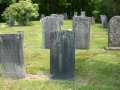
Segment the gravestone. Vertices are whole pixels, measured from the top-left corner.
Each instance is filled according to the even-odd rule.
[[[67,20],[68,18],[67,13],[64,13],[64,20]]]
[[[23,34],[19,33],[17,34],[0,34],[0,57],[1,61],[2,75],[4,77],[19,78],[24,78],[26,73],[25,72],[24,60],[23,53]]]
[[[59,19],[60,28],[62,24],[63,26],[63,20],[64,22],[63,15],[53,14],[51,14],[52,17],[56,17],[59,18]]]
[[[109,22],[108,29],[108,47],[105,48],[107,49],[117,49],[115,50],[120,49],[120,16],[115,16],[111,18]]]
[[[106,15],[100,15],[101,18],[102,28],[107,28],[108,24]]]
[[[95,18],[94,17],[90,17],[90,24],[93,25],[95,24]]]
[[[85,11],[81,11],[81,16],[84,17],[85,17]]]
[[[85,17],[84,14],[80,16],[73,17],[73,30],[75,33],[75,48],[78,49],[89,49],[90,37],[90,18],[89,17]]]
[[[51,43],[50,48],[50,75],[51,79],[57,79],[70,80],[74,80],[75,66],[75,35],[73,31],[67,31],[63,30],[65,31],[57,31],[51,32],[50,37],[50,43],[51,41],[50,45]]]
[[[63,26],[64,21],[64,17],[61,13],[59,16],[61,26],[62,24]]]
[[[48,16],[44,18],[43,17],[42,24],[42,36],[43,48],[45,49],[49,49],[50,47],[50,32],[53,31],[59,31],[61,29],[60,26],[59,18],[57,15],[56,17],[52,16]]]
[[[42,19],[43,18],[45,17],[45,14],[41,14],[41,21]]]
[[[9,25],[10,27],[14,26],[14,18],[15,17],[11,16],[9,18]]]
[[[78,16],[78,13],[76,12],[74,12],[74,16]]]

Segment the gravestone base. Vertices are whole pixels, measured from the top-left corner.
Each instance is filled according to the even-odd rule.
[[[120,47],[105,47],[105,50],[120,50]]]

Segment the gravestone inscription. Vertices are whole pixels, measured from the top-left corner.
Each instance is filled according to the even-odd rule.
[[[24,60],[23,53],[23,37],[22,37],[23,35],[19,33],[17,34],[0,34],[0,55],[1,59],[2,75],[4,77],[19,78],[24,78],[26,73],[25,72]]]
[[[79,16],[75,16],[77,17],[73,17],[73,30],[75,33],[75,45],[76,49],[89,49],[90,37],[90,18],[89,17]]]
[[[63,30],[65,31],[57,31],[51,32],[50,37],[51,46],[50,47],[50,75],[51,79],[59,79],[70,80],[74,80],[75,64],[75,33],[72,31],[67,31]]]

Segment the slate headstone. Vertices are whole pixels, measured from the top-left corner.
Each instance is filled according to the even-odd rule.
[[[24,63],[23,48],[23,38],[22,36],[24,35],[17,33],[19,34],[0,34],[0,54],[1,60],[2,72],[2,76],[4,77],[19,78],[24,78],[26,74],[25,69]]]
[[[90,18],[89,17],[79,16],[75,16],[77,17],[73,17],[73,30],[75,33],[75,45],[76,49],[89,49],[90,37]]]
[[[44,18],[43,17],[42,24],[42,36],[43,48],[45,49],[49,49],[50,47],[50,32],[53,31],[58,31],[62,28],[60,26],[59,17],[58,16],[54,17],[55,16],[48,16]]]
[[[100,15],[101,18],[102,28],[107,28],[108,24],[106,15]]]
[[[50,37],[50,43],[51,41],[50,45],[51,43],[50,48],[50,75],[51,79],[57,79],[70,80],[74,80],[75,74],[74,76],[75,70],[75,33],[72,31],[68,31],[65,30],[61,31],[57,31],[51,32]]]

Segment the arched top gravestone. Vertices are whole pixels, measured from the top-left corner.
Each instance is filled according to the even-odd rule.
[[[114,49],[119,49],[120,49],[120,16],[115,16],[111,18],[109,23],[108,32],[108,47],[110,47]],[[117,47],[118,48],[116,48],[116,47]]]

